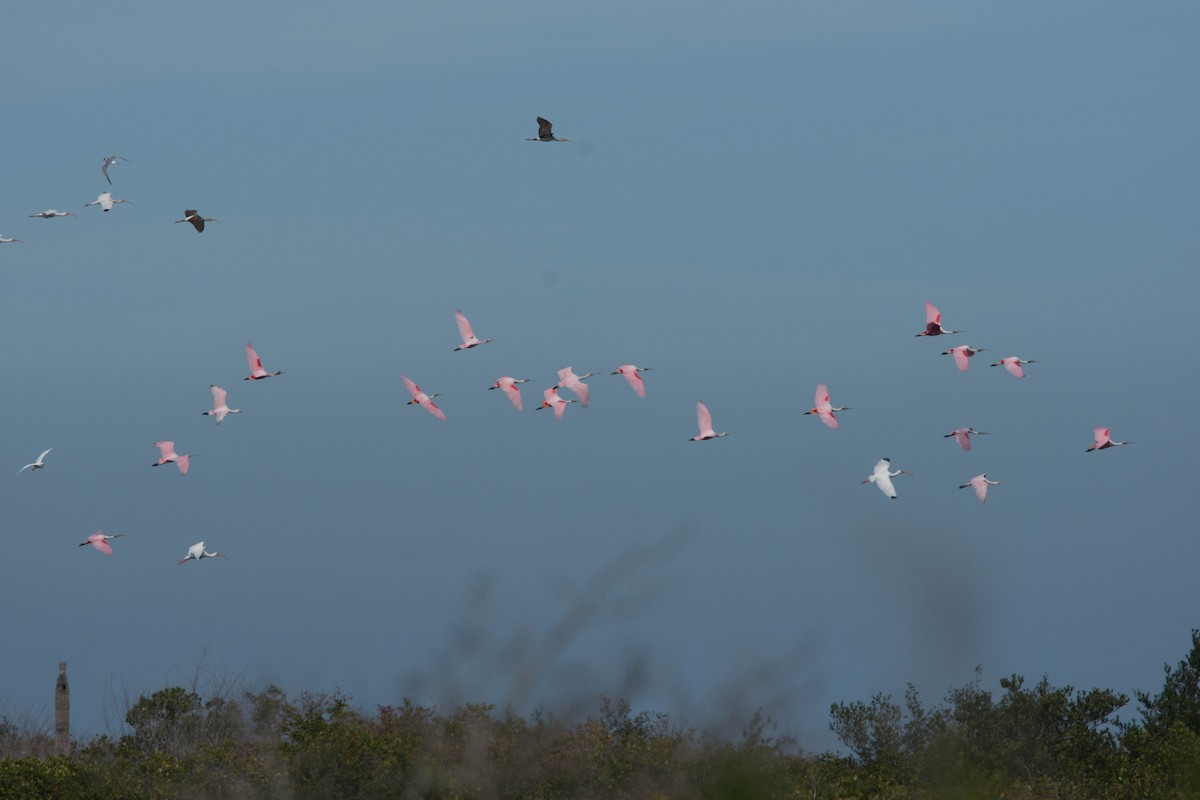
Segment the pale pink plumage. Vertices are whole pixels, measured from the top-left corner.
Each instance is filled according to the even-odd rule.
[[[520,411],[523,410],[523,405],[521,393],[518,384],[521,383],[529,382],[529,379],[515,379],[509,376],[505,376],[498,379],[489,389],[500,389],[508,398],[516,410]]]
[[[1001,481],[994,481],[990,480],[986,477],[986,473],[982,473],[972,478],[965,484],[959,486],[960,489],[964,488],[973,487],[978,500],[982,503],[986,503],[989,485],[998,485],[1002,483]]]
[[[818,384],[815,394],[814,407],[804,413],[805,415],[816,414],[823,423],[828,427],[835,430],[840,428],[840,424],[832,412],[849,410],[849,407],[832,407],[828,390],[826,384]]]
[[[1110,432],[1110,428],[1104,427],[1098,427],[1093,430],[1095,442],[1084,452],[1090,452],[1094,450],[1101,450],[1116,446],[1120,446],[1133,443],[1129,441],[1115,441],[1111,439]]]
[[[544,397],[543,403],[537,408],[553,408],[556,419],[561,419],[568,404],[577,401],[564,399],[557,394],[557,387],[551,387],[543,391]]]
[[[436,393],[433,395],[427,395],[412,381],[406,376],[401,375],[403,380],[410,393],[414,398],[406,404],[414,404],[423,407],[430,413],[442,421],[446,420],[446,416],[442,410],[435,404],[431,398],[438,396]]]
[[[216,424],[219,425],[229,413],[241,413],[241,409],[231,409],[227,404],[227,391],[216,385],[209,386],[213,396],[213,409],[201,413],[204,415],[214,416]]]
[[[987,435],[986,432],[977,431],[970,427],[956,429],[942,438],[954,438],[962,450],[969,452],[971,449],[970,435]]]
[[[926,325],[924,330],[915,336],[936,336],[946,334],[959,333],[962,331],[943,329],[941,325],[941,312],[931,303],[925,302],[926,318]]]
[[[1034,360],[1023,360],[1015,356],[1002,359],[998,362],[991,364],[991,366],[1004,366],[1008,372],[1018,379],[1026,377],[1022,367],[1025,364],[1038,363]]]
[[[247,359],[251,374],[243,379],[248,380],[256,380],[281,375],[283,371],[267,372],[263,367],[262,361],[250,343],[245,345]]]
[[[646,396],[644,381],[639,373],[653,368],[641,368],[631,364],[626,364],[618,367],[612,374],[618,374],[623,375],[631,387],[638,396],[642,398]]]
[[[186,475],[189,467],[190,459],[194,454],[186,454],[181,456],[176,454],[173,441],[158,441],[153,444],[160,450],[161,455],[159,460],[151,465],[154,466],[160,466],[169,463],[175,463],[181,474]]]
[[[454,351],[469,349],[493,341],[492,339],[480,339],[475,336],[468,320],[461,310],[455,310],[455,316],[459,332],[462,339],[462,345],[454,348]]]
[[[986,350],[986,348],[974,348],[968,345],[962,345],[943,351],[943,355],[948,354],[952,355],[957,366],[960,371],[967,371],[969,366],[969,359],[978,353]]]
[[[583,382],[583,378],[591,377],[594,373],[588,373],[580,377],[574,373],[571,366],[560,369],[557,373],[559,380],[558,387],[567,388],[575,394],[584,408],[588,408],[589,398],[589,386]]]
[[[691,441],[704,441],[729,435],[726,433],[716,433],[713,427],[711,414],[703,402],[697,402],[697,421],[699,433],[696,437],[692,437]]]
[[[123,534],[104,535],[101,531],[97,531],[78,546],[83,546],[90,545],[105,555],[112,556],[114,552],[111,546],[107,541],[111,539],[120,538]]]

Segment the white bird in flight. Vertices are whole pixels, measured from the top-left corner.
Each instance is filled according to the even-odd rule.
[[[0,244],[13,243],[24,243],[23,240],[12,238],[7,238],[0,234]]]
[[[111,166],[117,165],[119,161],[124,161],[128,162],[129,160],[115,154],[103,158],[102,172],[108,183],[111,185],[112,183],[111,179],[108,173],[108,168]]]
[[[713,427],[711,414],[703,402],[697,402],[697,421],[699,432],[697,436],[691,438],[690,441],[705,441],[729,435],[727,432],[716,433]]]
[[[186,557],[177,562],[181,565],[190,560],[199,560],[205,558],[209,558],[220,557],[228,559],[225,554],[218,552],[209,552],[205,551],[205,541],[200,541],[188,548]]]
[[[114,204],[125,203],[132,203],[125,199],[113,199],[111,192],[103,192],[98,196],[97,200],[84,205],[86,207],[96,205],[100,206],[104,212],[108,212],[113,208]]]
[[[50,219],[55,217],[78,216],[70,212],[59,211],[56,209],[48,209],[37,214],[28,215],[29,217],[34,218]]]
[[[241,413],[242,409],[232,409],[227,404],[227,391],[216,385],[209,385],[213,396],[213,407],[210,411],[202,412],[202,415],[214,416],[217,425],[221,424],[227,414],[234,414]]]
[[[882,458],[877,462],[871,475],[865,480],[861,481],[862,484],[873,483],[887,496],[893,500],[897,498],[897,494],[890,478],[904,474],[913,475],[905,470],[890,471],[890,458]]]
[[[468,320],[461,310],[455,310],[455,316],[458,329],[462,340],[462,344],[454,348],[455,352],[468,349],[494,341],[493,339],[480,339],[475,336]]]
[[[36,471],[45,467],[44,460],[47,455],[54,449],[52,448],[48,448],[39,455],[35,462],[26,465],[19,470],[17,474],[21,474],[24,470],[29,469]]]

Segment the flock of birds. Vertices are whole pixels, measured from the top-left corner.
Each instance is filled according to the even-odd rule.
[[[569,404],[577,402],[586,409],[589,404],[589,387],[584,381],[597,373],[576,374],[570,365],[557,371],[557,383],[542,391],[542,401],[535,410],[552,409],[556,420],[561,420]],[[831,430],[841,428],[835,412],[849,411],[851,407],[833,406],[827,385],[821,382],[816,389],[814,406],[803,415],[814,415]],[[890,458],[881,458],[862,484],[874,484],[888,499],[898,498],[892,478],[913,474],[904,469],[892,470]],[[407,404],[420,406],[441,421],[448,417],[434,401],[439,393],[426,393],[406,375],[400,376],[412,397]],[[177,454],[174,441],[155,441],[161,455],[152,467],[174,464],[182,475],[187,475],[193,453]],[[520,386],[533,380],[505,375],[497,379],[489,389],[499,389],[518,412],[524,410]],[[461,342],[453,352],[469,350],[498,340],[477,337],[463,311],[454,311]],[[227,390],[215,384],[211,385],[213,407],[201,414],[213,417],[218,426],[231,414],[240,414],[243,410],[229,407]],[[716,432],[708,407],[702,402],[696,404],[698,433],[689,441],[702,442],[729,436],[729,432]],[[610,373],[623,376],[639,398],[646,398],[646,387],[642,374],[652,369],[624,363]],[[927,301],[925,328],[915,336],[932,337],[962,333],[942,327],[940,310]],[[243,379],[254,381],[283,375],[282,371],[268,372],[252,345],[244,346],[250,374]],[[947,349],[941,354],[952,356],[958,371],[968,371],[972,357],[987,349],[961,344]],[[972,488],[980,503],[986,503],[989,487],[1005,483],[989,479],[984,472],[959,485],[959,489]],[[81,542],[110,557],[114,552],[110,542],[124,534],[98,531]],[[1025,377],[1024,367],[1039,362],[1010,355],[990,365],[1003,367],[1018,380]],[[190,546],[179,564],[210,558],[229,558],[224,553],[207,551],[202,540]],[[1133,443],[1113,440],[1109,428],[1097,426],[1090,452]],[[971,437],[988,433],[964,426],[944,435],[953,439],[963,451],[971,451]],[[527,141],[573,143],[571,139],[554,137],[552,123],[538,116],[538,136]],[[191,224],[198,233],[203,233],[207,222],[220,222],[215,218],[202,216],[196,209],[186,209],[183,218],[174,222]],[[116,205],[132,201],[115,198],[107,190],[84,207],[97,206],[107,213]],[[101,173],[111,186],[110,168],[129,160],[116,154],[102,158]],[[46,469],[46,458],[54,448],[47,448],[32,462],[20,468],[18,474]],[[28,216],[45,220],[76,215],[71,212],[50,209]],[[20,243],[24,240],[0,236],[0,244]],[[573,393],[572,399],[560,396],[559,389]]]

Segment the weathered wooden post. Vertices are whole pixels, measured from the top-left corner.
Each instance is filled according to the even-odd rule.
[[[66,672],[67,662],[60,662],[55,695],[55,749],[57,754],[64,755],[69,754],[70,750],[69,695],[69,688]]]

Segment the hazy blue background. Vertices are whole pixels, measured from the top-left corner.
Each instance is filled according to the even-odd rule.
[[[0,575],[0,702],[9,713],[48,714],[57,661],[69,661],[76,734],[103,732],[122,698],[200,676],[350,693],[358,703],[486,701],[561,710],[609,691],[706,726],[764,705],[807,748],[828,746],[827,705],[915,684],[933,701],[981,667],[989,686],[1012,671],[1083,687],[1156,689],[1200,622],[1194,490],[1196,343],[1200,10],[1192,3],[643,3],[289,4],[268,9],[221,1],[198,4],[72,2],[7,7],[1,61],[0,232],[27,242],[0,247],[0,492],[5,547]],[[654,367],[640,401],[617,375],[592,378],[592,408],[570,407],[561,423],[532,409],[560,366],[606,373],[627,362]],[[822,380],[847,411],[837,433],[802,414]],[[906,470],[895,503],[860,482],[882,455]],[[114,196],[134,201],[107,214],[82,206],[107,189],[98,167],[110,152],[131,159],[111,169]],[[150,467],[158,438],[198,455],[188,476]],[[442,397],[447,423],[407,405],[401,372]],[[502,374],[532,378],[521,415],[487,387]],[[456,354],[455,307],[496,344]],[[965,335],[918,340],[928,299]],[[213,382],[244,412],[217,428],[204,416]],[[706,401],[725,440],[695,445],[695,401]],[[250,340],[279,379],[247,384],[242,345]],[[570,599],[597,574],[613,583],[591,616]],[[956,486],[982,471],[1001,481],[985,507]],[[112,559],[76,545],[97,529],[123,532]],[[941,350],[962,343],[989,348],[961,375]],[[966,424],[992,433],[966,454],[941,435]],[[1096,424],[1136,445],[1085,456]],[[539,114],[578,145],[529,144]],[[1020,381],[986,364],[1012,354],[1039,360]],[[202,235],[173,222],[187,207],[221,219]],[[231,560],[174,564],[200,538]],[[79,213],[79,219],[28,219],[49,206]],[[52,445],[46,471],[14,473]],[[669,540],[643,558],[626,548]]]

